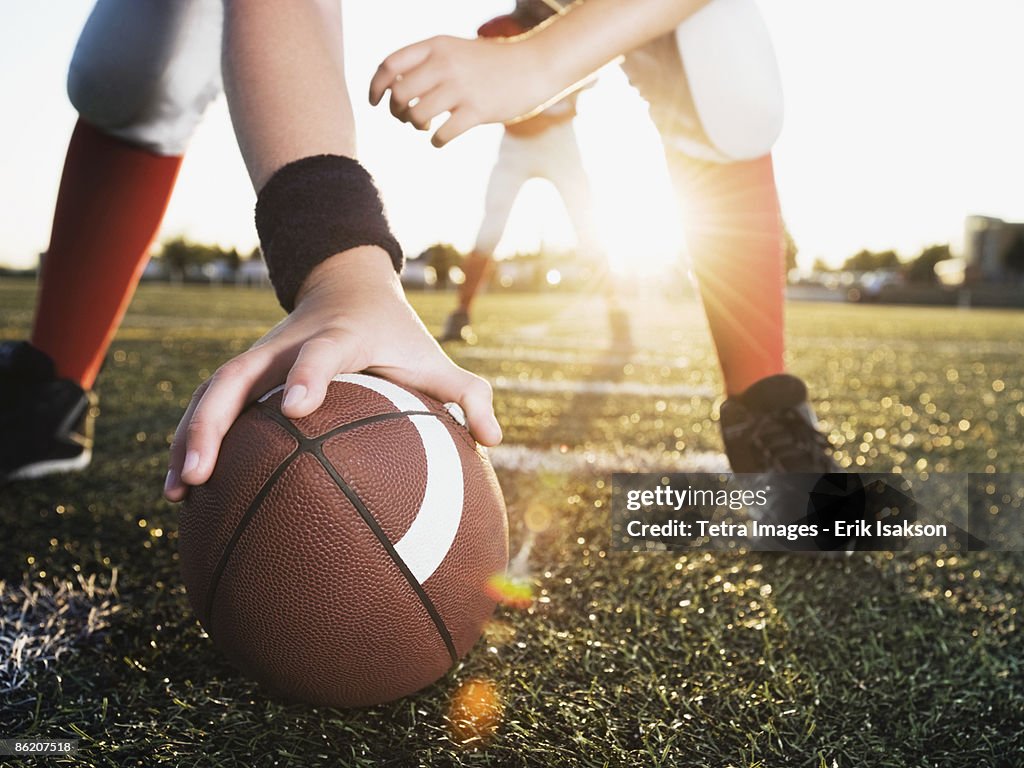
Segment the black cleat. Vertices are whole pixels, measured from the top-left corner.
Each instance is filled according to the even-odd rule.
[[[807,386],[799,379],[786,373],[761,379],[739,396],[727,399],[721,407],[720,421],[727,456],[734,473],[750,476],[744,480],[759,489],[771,488],[767,507],[750,507],[751,518],[760,524],[787,525],[813,523],[817,516],[811,496],[823,477],[844,472],[833,459],[828,439],[819,431],[816,418],[807,398]],[[816,539],[801,539],[797,542],[778,536],[753,536],[752,541],[761,549],[800,549],[820,552],[849,549],[854,542]]]
[[[727,399],[721,407],[720,420],[727,456],[734,473],[790,472],[825,473],[842,471],[832,458],[828,439],[818,431],[817,420],[807,398],[807,386],[799,379],[785,373],[762,379],[747,389],[742,395]]]
[[[468,312],[461,310],[455,310],[447,319],[442,334],[438,337],[438,341],[442,343],[466,341],[470,330],[470,322]]]
[[[57,378],[53,362],[49,357],[26,342],[0,342],[0,484],[19,479],[37,478],[57,473],[81,470],[87,467],[91,461],[97,398],[94,393],[85,391],[73,381]]]

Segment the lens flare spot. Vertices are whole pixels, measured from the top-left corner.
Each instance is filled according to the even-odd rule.
[[[550,511],[547,507],[540,504],[532,504],[526,511],[524,517],[524,522],[529,531],[536,533],[541,533],[545,531],[550,527],[551,521],[551,515]]]
[[[475,678],[463,682],[452,696],[449,708],[448,723],[451,738],[460,745],[466,747],[482,745],[495,734],[501,722],[504,711],[504,705],[496,684],[490,680]]]
[[[515,580],[510,578],[504,574],[496,574],[487,581],[486,593],[500,604],[519,609],[527,609],[533,605],[533,591],[531,585],[525,581]]]

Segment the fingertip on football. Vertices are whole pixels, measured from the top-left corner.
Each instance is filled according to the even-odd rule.
[[[171,502],[178,502],[182,501],[186,493],[186,486],[183,484],[177,471],[173,467],[169,469],[165,479],[163,494],[166,499]]]

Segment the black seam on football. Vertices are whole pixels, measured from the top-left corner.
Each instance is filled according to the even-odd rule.
[[[361,498],[347,483],[323,452],[322,446],[318,445],[310,451],[318,460],[350,502],[373,533],[406,580],[421,602],[435,626],[449,653],[453,665],[458,661],[458,655],[452,638],[438,610],[399,554]]]
[[[223,551],[208,588],[205,608],[207,627],[207,631],[212,637],[213,613],[213,605],[218,587],[229,560],[240,538],[251,522],[262,503],[280,477],[284,472],[303,451],[302,441],[275,469],[260,488],[236,526]]]
[[[261,402],[256,404],[256,407],[283,427],[300,442],[318,444],[339,434],[373,423],[399,418],[414,416],[432,416],[441,420],[443,415],[430,411],[399,411],[383,413],[361,418],[331,429],[326,432],[314,437],[308,436],[301,432],[291,419],[285,416],[279,411]]]
[[[335,436],[362,426],[403,417],[420,416],[431,416],[435,418],[441,418],[439,414],[434,413],[430,411],[402,411],[385,413],[363,418],[332,429],[313,439],[319,444]]]

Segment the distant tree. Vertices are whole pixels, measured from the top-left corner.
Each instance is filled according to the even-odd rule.
[[[815,259],[814,263],[812,268],[813,272],[818,273],[829,272],[833,271],[832,267],[820,257]]]
[[[183,279],[188,267],[194,265],[204,265],[224,256],[219,247],[213,247],[192,242],[182,236],[178,236],[164,243],[159,257],[167,266],[169,274],[172,280],[179,281]]]
[[[938,281],[935,272],[935,265],[940,262],[951,258],[950,246],[946,244],[938,244],[925,247],[919,256],[905,266],[905,275],[908,282],[917,283],[934,283]]]
[[[869,271],[887,269],[894,269],[900,267],[901,263],[896,253],[891,250],[879,252],[873,252],[865,249],[848,258],[843,265],[843,270],[856,271]]]
[[[232,273],[236,273],[242,261],[242,257],[237,248],[231,248],[232,249],[223,252],[223,256]]]
[[[431,267],[435,270],[437,277],[436,287],[443,290],[449,287],[449,273],[451,268],[461,264],[463,256],[453,245],[445,243],[439,243],[431,246],[424,251],[422,256],[426,261],[426,265]]]

